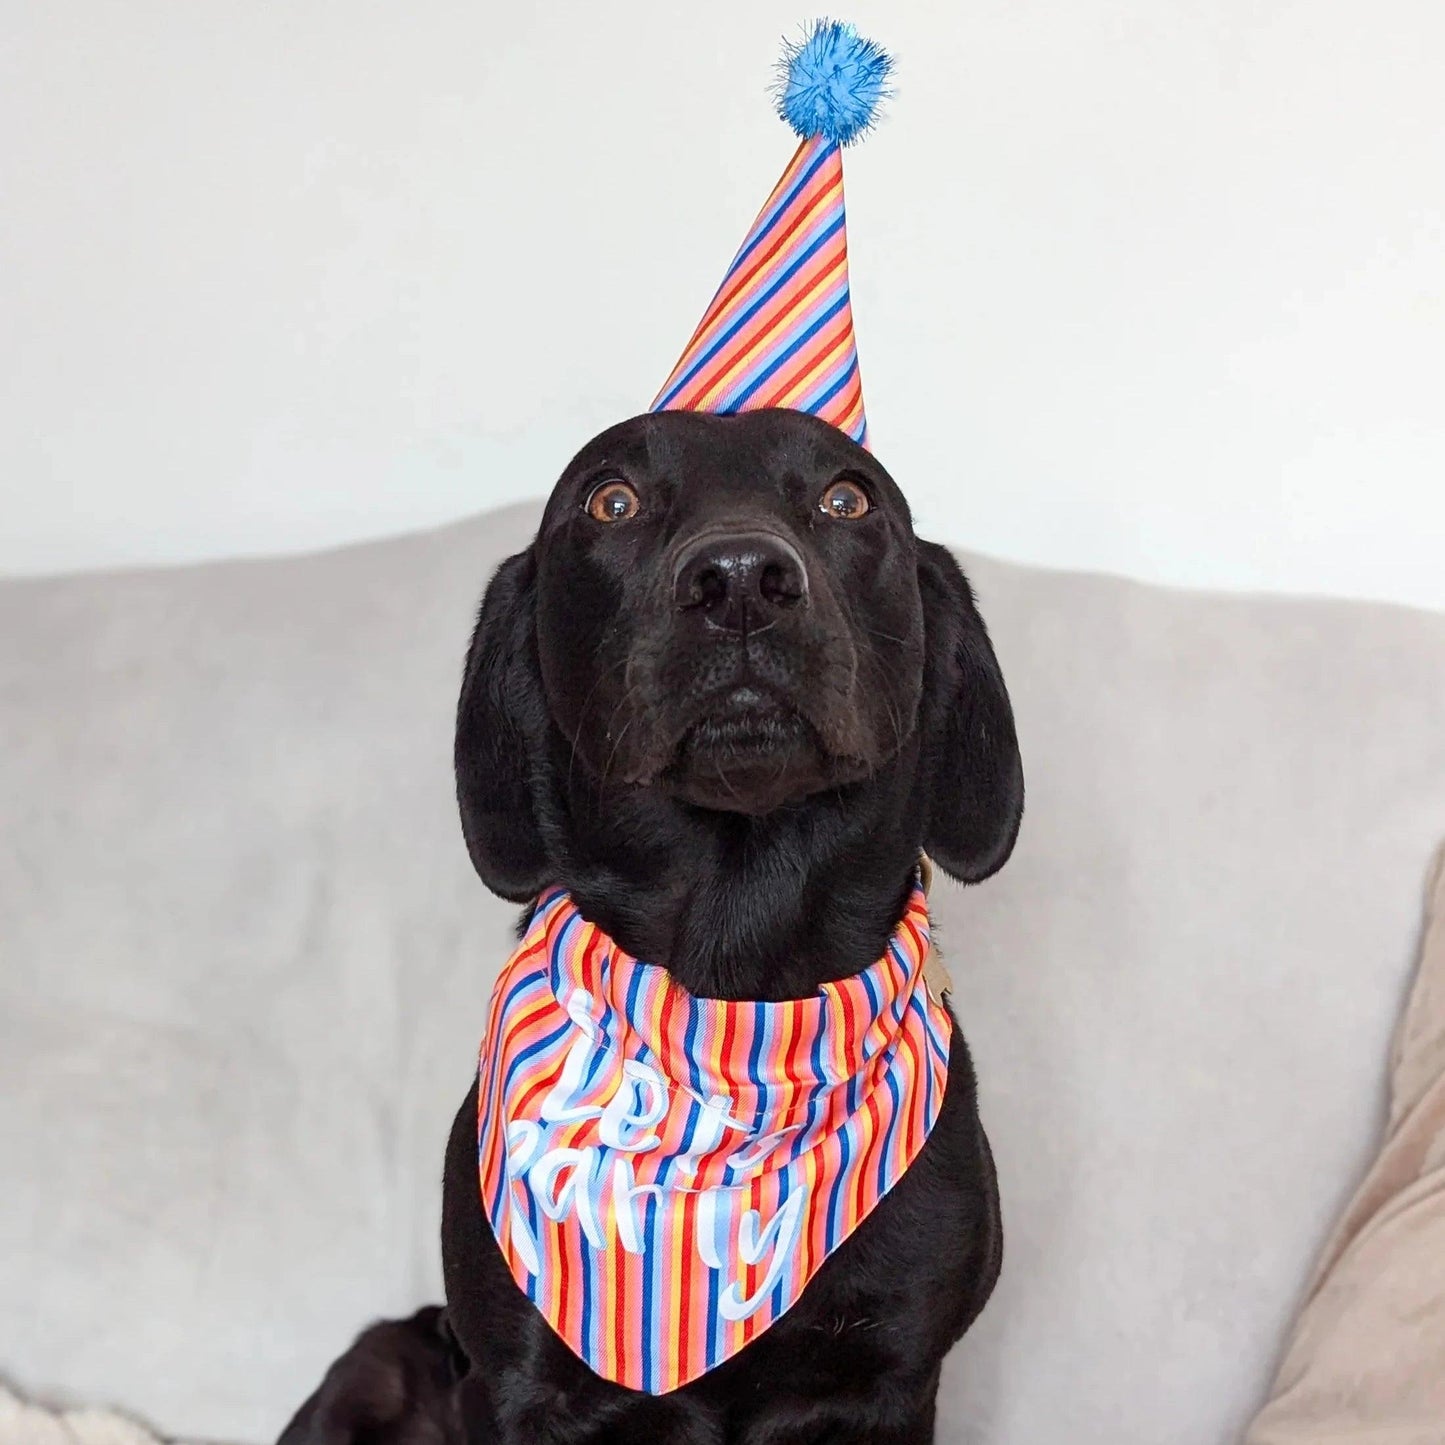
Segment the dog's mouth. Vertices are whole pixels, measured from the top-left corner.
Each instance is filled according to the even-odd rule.
[[[827,768],[826,752],[814,727],[794,704],[770,691],[751,684],[734,687],[711,699],[682,733],[664,777],[679,796],[698,805],[745,813],[764,812],[791,797],[805,794],[824,784]]]
[[[678,746],[679,759],[690,754],[722,752],[739,757],[788,749],[805,742],[817,745],[816,733],[795,706],[771,693],[750,684],[733,688],[714,701],[683,733]]]

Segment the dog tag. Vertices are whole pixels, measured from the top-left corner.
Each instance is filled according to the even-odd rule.
[[[934,869],[932,861],[926,853],[920,852],[918,863],[921,886],[926,899],[930,892],[933,879]]]
[[[951,992],[952,986],[951,978],[938,949],[930,942],[929,950],[923,965],[923,977],[930,994],[936,1003],[942,1004],[944,995]]]
[[[922,972],[926,987],[936,1003],[942,1004],[944,994],[951,992],[952,985],[949,973],[935,944],[930,940],[929,949],[924,961]],[[931,889],[934,870],[932,861],[927,854],[920,852],[919,859],[920,882],[926,899]]]

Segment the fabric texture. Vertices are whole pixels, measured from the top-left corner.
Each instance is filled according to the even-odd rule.
[[[1389,1120],[1384,1143],[1323,1252],[1268,1403],[1248,1433],[1246,1445],[1312,1445],[1326,1439],[1334,1445],[1438,1445],[1445,1436],[1445,852],[1437,857],[1417,978],[1398,1031],[1393,1052]]]
[[[784,50],[777,95],[779,113],[802,141],[746,237],[698,327],[650,409],[734,413],[767,408],[786,408],[817,415],[866,447],[867,429],[854,333],[849,282],[841,147],[867,132],[887,91],[893,61],[880,47],[843,22],[820,19]]]
[[[849,289],[841,148],[820,135],[803,141],[749,232],[683,354],[650,409],[728,413],[780,407],[816,414],[866,446],[867,432]]]
[[[633,1389],[665,1394],[730,1358],[792,1307],[817,1269],[901,1178],[935,1124],[946,1081],[951,1020],[923,983],[929,928],[924,891],[918,885],[883,958],[856,977],[825,985],[814,998],[765,1003],[696,999],[671,982],[666,970],[634,959],[587,920],[561,889],[544,896],[493,994],[478,1069],[479,1178],[482,1204],[516,1281],[568,1346],[599,1375]]]
[[[115,1406],[169,1435],[270,1442],[361,1326],[440,1298],[440,1175],[448,1128],[472,1081],[488,997],[514,936],[516,909],[489,896],[472,871],[457,821],[450,753],[460,669],[482,588],[499,561],[531,540],[537,506],[493,512],[439,531],[314,556],[0,584],[0,1373],[29,1395]],[[1445,829],[1445,616],[1343,601],[1205,595],[966,558],[1018,716],[1029,799],[1016,854],[996,879],[966,890],[940,877],[929,897],[999,1174],[1006,1248],[998,1290],[943,1370],[940,1445],[1236,1445],[1265,1395],[1314,1259],[1377,1148],[1387,1109],[1385,1060],[1418,952],[1420,879]]]

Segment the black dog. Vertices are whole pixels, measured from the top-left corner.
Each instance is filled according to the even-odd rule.
[[[947,550],[915,539],[906,502],[882,465],[832,427],[804,414],[772,410],[733,417],[678,413],[642,416],[603,432],[572,461],[553,491],[534,545],[502,565],[489,587],[470,649],[457,719],[456,766],[463,830],[476,868],[490,889],[521,903],[556,883],[630,954],[661,964],[695,996],[763,1000],[805,996],[878,960],[904,906],[921,850],[966,883],[987,877],[1007,860],[1022,814],[1022,776],[1008,695],[966,579]],[[931,1441],[941,1360],[988,1300],[1002,1258],[997,1191],[967,1050],[955,1028],[942,1112],[910,1170],[811,1280],[796,1305],[735,1356],[670,1395],[638,1394],[602,1380],[570,1352],[511,1279],[478,1198],[475,1084],[457,1116],[447,1154],[443,1235],[447,1314],[376,1328],[338,1363],[283,1437],[284,1442],[456,1440],[474,1445],[735,1445]]]

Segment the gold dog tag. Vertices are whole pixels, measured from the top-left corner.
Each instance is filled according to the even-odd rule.
[[[952,983],[948,971],[937,948],[930,941],[930,948],[923,967],[923,977],[930,994],[936,1002],[942,1004],[944,995],[952,991]]]
[[[924,961],[922,973],[925,984],[934,1001],[941,1005],[945,994],[951,992],[952,982],[939,950],[930,938],[929,949]],[[920,881],[926,898],[930,892],[934,871],[931,860],[926,853],[920,853],[919,860]]]

